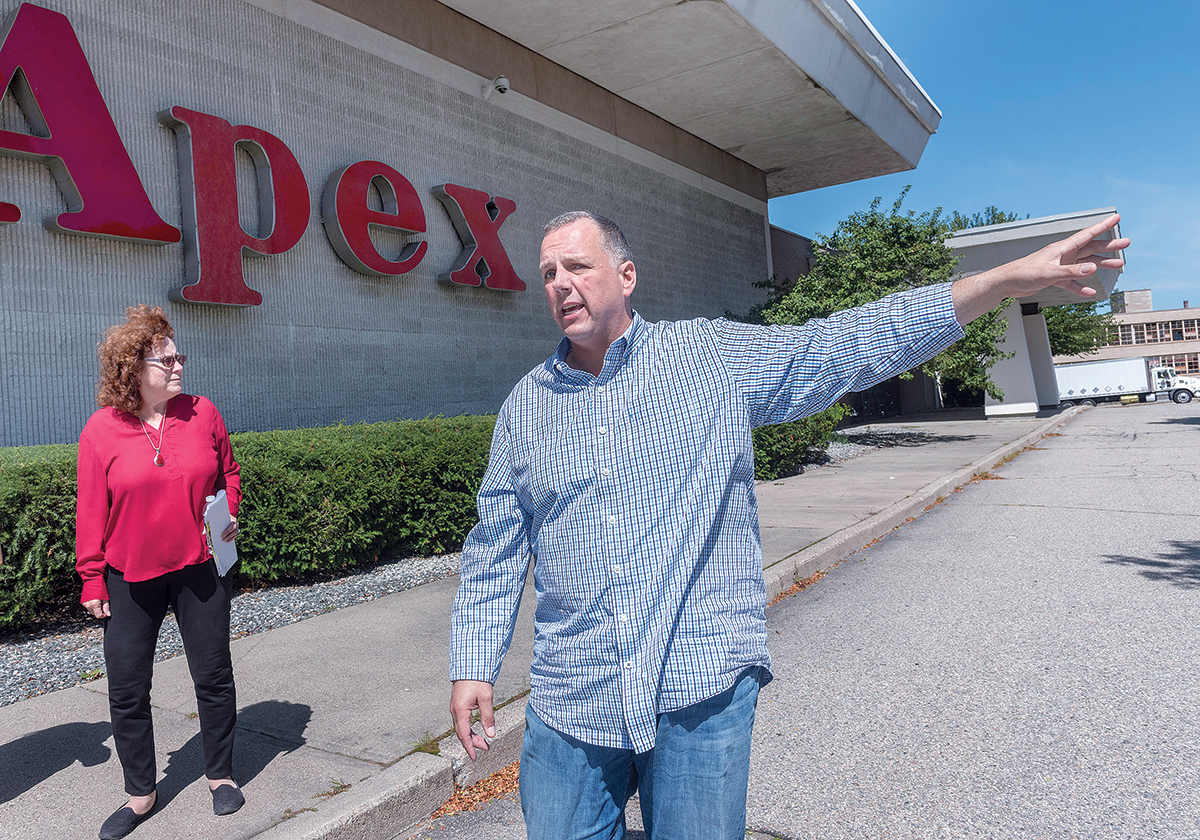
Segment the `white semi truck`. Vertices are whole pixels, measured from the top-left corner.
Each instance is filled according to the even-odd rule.
[[[1187,403],[1200,395],[1200,378],[1177,375],[1173,367],[1151,367],[1147,358],[1134,358],[1103,360],[1055,365],[1055,370],[1061,407],[1073,405],[1094,405],[1104,402],[1149,402],[1161,399],[1170,399],[1177,403]]]

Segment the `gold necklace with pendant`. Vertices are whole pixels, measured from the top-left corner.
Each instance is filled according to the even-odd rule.
[[[153,462],[156,466],[162,467],[165,463],[161,453],[161,447],[167,418],[164,412],[160,422],[159,433],[159,442],[156,447],[146,428],[146,422],[139,418],[143,432],[155,451]]]

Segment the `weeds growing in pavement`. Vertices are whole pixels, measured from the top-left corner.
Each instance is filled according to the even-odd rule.
[[[284,812],[283,820],[287,820],[300,815],[301,813],[308,812],[316,812],[319,810],[315,807],[306,807],[298,809],[286,808]]]
[[[323,799],[333,797],[350,789],[352,785],[341,780],[332,778],[329,780],[331,787],[327,790],[319,793],[312,796],[313,799]]]
[[[413,752],[420,752],[432,755],[440,755],[439,742],[450,733],[428,734],[414,745]]]

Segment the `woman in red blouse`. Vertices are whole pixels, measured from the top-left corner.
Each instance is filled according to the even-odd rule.
[[[176,616],[196,693],[207,777],[216,814],[234,813],[245,801],[231,775],[236,702],[229,641],[231,579],[219,575],[206,538],[203,517],[207,497],[224,488],[233,522],[219,537],[230,542],[237,536],[237,513],[241,497],[239,471],[221,415],[207,398],[183,394],[181,375],[186,356],[179,354],[173,341],[174,331],[160,308],[142,305],[128,309],[125,323],[109,328],[99,349],[101,377],[97,392],[98,409],[86,423],[79,442],[76,552],[84,608],[104,624],[104,646],[113,734],[130,800],[106,820],[98,836],[103,840],[125,837],[155,806],[157,773],[150,701],[152,666],[159,629],[169,607]]]

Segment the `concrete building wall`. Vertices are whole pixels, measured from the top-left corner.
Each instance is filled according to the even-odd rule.
[[[999,416],[1019,416],[1035,414],[1040,408],[1036,377],[1033,372],[1026,328],[1028,324],[1021,312],[1021,305],[1016,301],[1010,301],[1003,311],[1006,327],[1001,349],[1013,355],[996,362],[989,370],[989,376],[1005,395],[1002,401],[996,400],[989,395],[985,395],[985,410],[988,417]],[[1040,324],[1044,331],[1044,318]]]
[[[1153,307],[1151,290],[1116,291],[1112,296],[1113,312],[1118,313],[1139,313],[1152,311]]]
[[[49,232],[41,223],[67,209],[47,165],[0,156],[1,198],[22,208],[22,221],[0,228],[0,355],[4,361],[0,445],[73,441],[94,406],[95,348],[105,327],[122,320],[124,307],[137,303],[161,304],[173,321],[180,350],[189,354],[184,389],[212,397],[233,431],[495,411],[517,378],[552,352],[559,335],[548,313],[536,268],[542,223],[562,211],[583,207],[611,216],[623,226],[634,251],[640,277],[634,305],[648,320],[687,318],[747,310],[764,295],[750,284],[768,276],[766,202],[714,183],[530,100],[483,101],[474,75],[389,36],[312,4],[278,3],[306,14],[303,24],[241,0],[163,3],[158,0],[58,0],[42,4],[68,15],[113,117],[156,211],[177,227],[182,217],[175,136],[154,115],[179,105],[272,132],[293,151],[306,177],[312,206],[307,230],[296,246],[282,255],[244,259],[246,283],[264,296],[261,306],[225,307],[170,302],[167,293],[183,284],[184,246],[135,244]],[[321,225],[321,194],[330,173],[357,160],[379,160],[400,171],[416,187],[427,221],[428,254],[414,271],[398,277],[367,277],[338,260]],[[440,284],[437,275],[449,271],[463,245],[431,189],[442,183],[459,184],[515,200],[517,209],[499,232],[526,291],[512,292]],[[253,226],[255,198],[249,155],[242,155],[239,186],[244,226]],[[22,113],[9,95],[0,107],[0,129],[29,132]],[[380,246],[399,247],[401,238],[380,234]],[[3,0],[0,13],[9,17],[19,4]]]
[[[812,240],[808,238],[780,228],[771,226],[771,245],[772,265],[771,272],[779,282],[796,280],[809,273],[813,265]]]

